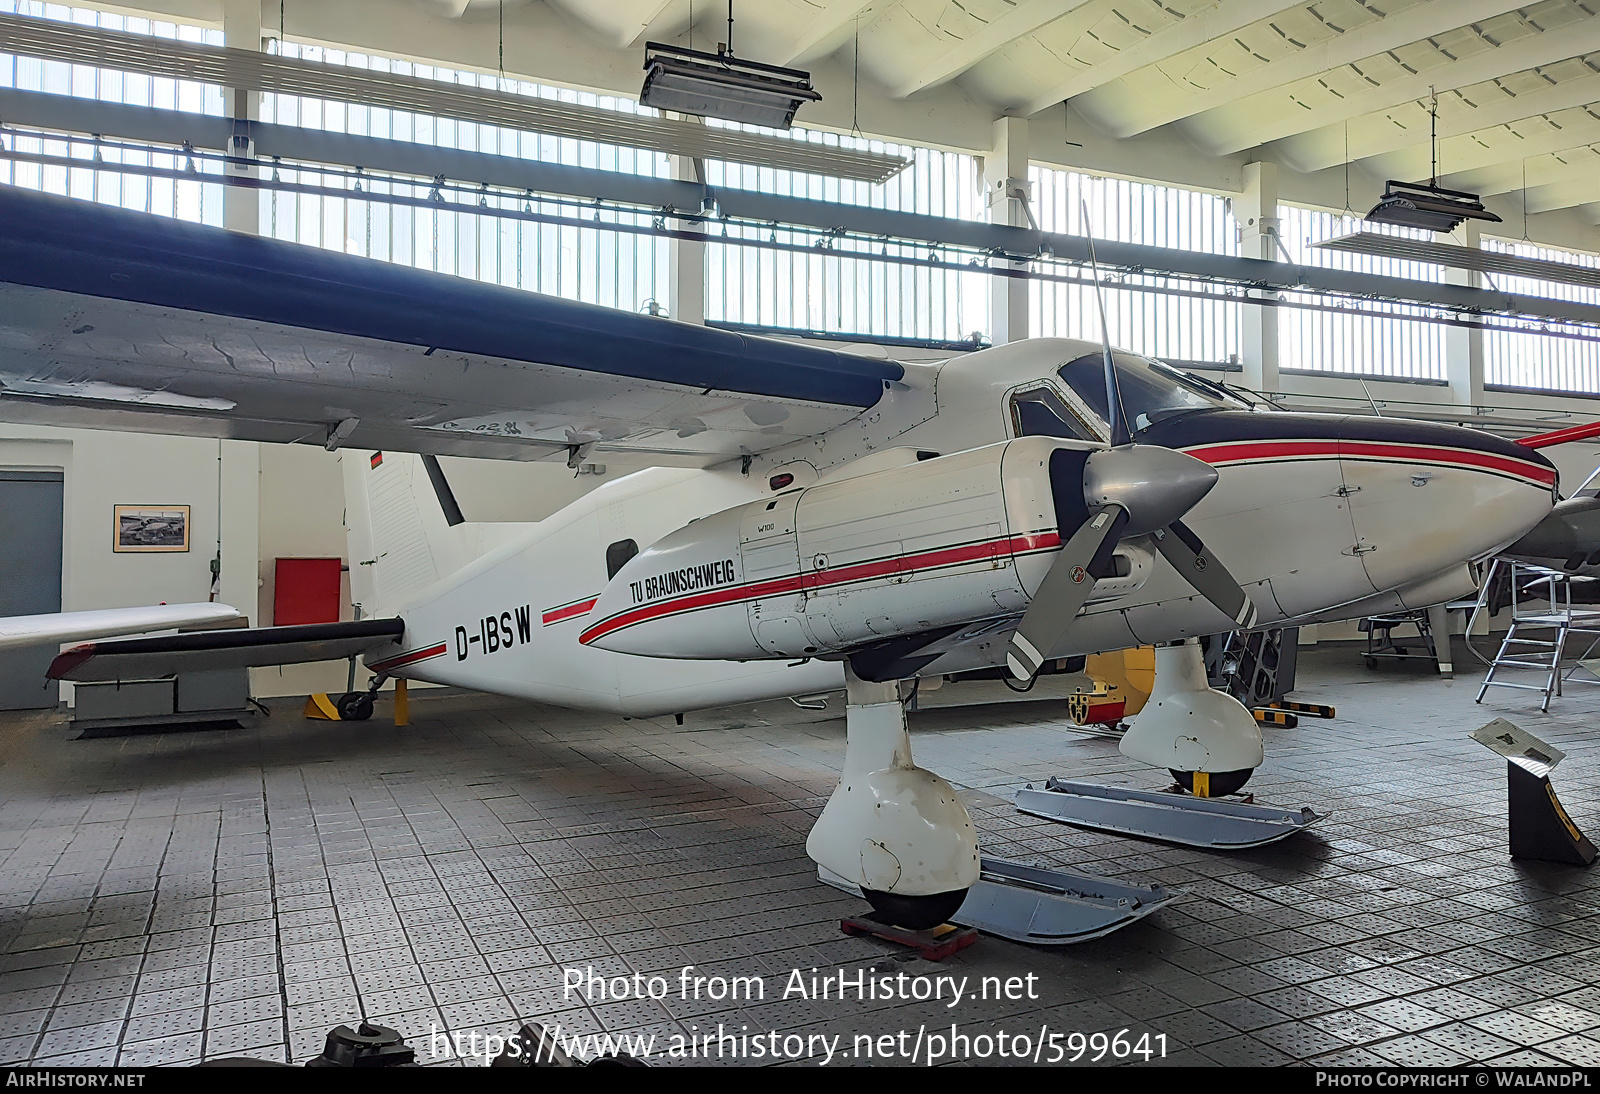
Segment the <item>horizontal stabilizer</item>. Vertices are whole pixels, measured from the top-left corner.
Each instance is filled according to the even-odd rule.
[[[293,664],[341,659],[385,649],[399,642],[405,628],[401,618],[390,618],[323,624],[205,631],[80,645],[57,656],[46,676],[79,682],[162,678],[179,673]]]
[[[0,649],[56,644],[86,639],[171,629],[180,627],[222,623],[243,618],[242,613],[229,606],[214,602],[96,610],[0,618]]]

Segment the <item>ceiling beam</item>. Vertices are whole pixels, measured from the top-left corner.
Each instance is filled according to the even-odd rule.
[[[1251,24],[1304,4],[1305,0],[1220,0],[1213,5],[1156,32],[1105,61],[1068,74],[1048,90],[1035,96],[1023,108],[1024,113],[1030,115],[1049,108],[1181,52],[1236,32]]]
[[[882,0],[823,0],[821,9],[811,17],[809,24],[792,46],[774,63],[790,65],[812,60],[831,51],[833,37],[859,17],[863,19],[876,14],[874,4]]]
[[[1600,71],[1592,75],[1568,80],[1514,96],[1492,88],[1485,89],[1490,98],[1474,108],[1452,100],[1452,96],[1441,97],[1448,108],[1440,112],[1437,135],[1444,139],[1600,100]],[[1353,161],[1400,150],[1428,138],[1429,116],[1426,99],[1412,99],[1385,111],[1352,118],[1349,123],[1348,158]],[[1305,173],[1337,166],[1345,162],[1345,125],[1335,124],[1273,144],[1275,155]]]
[[[1309,47],[1291,57],[1263,65],[1246,74],[1206,90],[1181,85],[1164,73],[1146,72],[1149,83],[1165,83],[1177,95],[1142,95],[1133,87],[1123,102],[1133,109],[1119,109],[1107,102],[1105,125],[1116,137],[1128,137],[1342,66],[1523,7],[1526,0],[1450,0],[1446,3],[1421,4]],[[1093,99],[1114,94],[1113,88],[1105,87],[1088,96]],[[1102,113],[1094,103],[1093,113]]]
[[[1527,211],[1530,215],[1583,205],[1600,198],[1600,187],[1596,183],[1596,170],[1600,168],[1600,157],[1594,157],[1587,176],[1531,186],[1525,192]]]
[[[1532,185],[1530,189],[1548,185],[1562,185],[1574,182],[1595,182],[1600,179],[1600,144],[1581,144],[1530,158],[1525,163],[1520,160],[1474,173],[1473,192],[1483,195],[1512,194],[1523,189],[1524,175]],[[1596,197],[1600,199],[1600,186],[1596,186]]]
[[[1511,75],[1544,68],[1600,50],[1600,20],[1536,35],[1403,79],[1393,80],[1359,95],[1339,99],[1329,94],[1330,104],[1309,111],[1285,90],[1268,94],[1280,98],[1277,104],[1242,102],[1214,110],[1215,123],[1208,125],[1205,118],[1192,119],[1193,124],[1214,134],[1207,143],[1217,155],[1236,152],[1272,141],[1303,171],[1317,170],[1343,163],[1343,123],[1375,115],[1376,124],[1358,139],[1353,131],[1349,157],[1359,159],[1401,148],[1427,137],[1427,102],[1431,88],[1448,89],[1466,88]],[[1477,108],[1457,106],[1440,115],[1440,135],[1463,133],[1593,101],[1576,88],[1589,80],[1574,78],[1515,98],[1491,89],[1492,99]],[[1406,118],[1382,118],[1384,112],[1400,109]]]
[[[917,65],[917,74],[889,88],[892,97],[902,98],[955,77],[973,65],[1004,48],[1012,42],[1033,32],[1094,0],[1036,0],[1014,7],[1006,14],[982,27],[966,39],[956,42],[935,60]]]
[[[617,36],[617,44],[623,48],[636,48],[643,44],[649,33],[651,27],[676,0],[658,0],[648,17],[633,22],[633,26],[620,29]]]
[[[1441,177],[1463,182],[1462,189],[1472,190],[1471,180],[1474,172],[1504,164],[1520,166],[1521,160],[1600,141],[1600,101],[1586,106],[1532,119],[1524,119],[1513,125],[1488,128],[1440,142],[1438,160]],[[1427,177],[1430,167],[1430,154],[1427,142],[1399,152],[1385,155],[1366,162],[1369,173],[1392,179],[1418,179]]]

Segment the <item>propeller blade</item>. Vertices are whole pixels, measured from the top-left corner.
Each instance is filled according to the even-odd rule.
[[[1175,520],[1165,528],[1152,533],[1155,543],[1162,554],[1194,588],[1216,607],[1231,618],[1240,629],[1250,629],[1257,622],[1257,611],[1253,602],[1225,567],[1181,520]]]
[[[1006,657],[1007,668],[1018,681],[1032,680],[1090,595],[1095,584],[1093,573],[1115,547],[1129,518],[1127,511],[1119,506],[1111,505],[1091,509],[1089,518],[1067,541],[1041,583],[1012,638]]]

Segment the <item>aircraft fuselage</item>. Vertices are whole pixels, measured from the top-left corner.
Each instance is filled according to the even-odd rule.
[[[565,704],[647,716],[843,687],[839,646],[940,630],[914,674],[933,675],[1001,664],[1007,637],[1066,535],[1020,469],[1040,446],[1103,447],[1101,439],[1018,437],[1024,418],[1014,410],[1017,391],[1048,391],[1093,424],[1092,410],[1061,379],[1063,363],[1099,348],[1085,343],[1040,338],[909,372],[905,382],[844,427],[753,459],[705,469],[652,469],[608,483],[399,609],[407,624],[403,653],[370,666],[390,674]],[[1472,594],[1477,579],[1469,563],[1497,552],[1538,524],[1555,502],[1556,470],[1538,453],[1476,430],[1397,419],[1255,411],[1219,402],[1142,422],[1134,440],[1181,450],[1217,468],[1217,484],[1184,519],[1247,590],[1264,626],[1323,621],[1427,605]],[[1118,547],[1120,576],[1103,581],[1052,659],[1229,630],[1233,624],[1137,537]],[[826,509],[831,547],[812,551],[805,514]],[[628,539],[642,552],[611,580],[607,550]]]

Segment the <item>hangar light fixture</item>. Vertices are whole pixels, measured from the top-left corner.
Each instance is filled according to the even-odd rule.
[[[1399,182],[1389,179],[1386,190],[1366,218],[1374,224],[1389,224],[1434,232],[1453,232],[1462,221],[1488,221],[1497,225],[1502,220],[1486,209],[1477,194],[1467,194],[1461,190],[1447,190],[1438,183],[1438,93],[1429,87],[1429,138],[1427,142],[1432,168],[1426,182]]]
[[[874,183],[884,182],[911,164],[906,155],[854,149],[700,124],[692,120],[660,118],[547,99],[538,96],[354,67],[102,29],[38,17],[0,12],[0,53],[257,91],[367,105],[562,137],[704,159],[741,163]]]
[[[1389,180],[1383,197],[1364,218],[1370,222],[1422,229],[1446,234],[1467,219],[1501,223],[1501,218],[1486,209],[1477,195],[1443,188],[1431,183],[1407,183]]]
[[[1431,169],[1429,183],[1407,183],[1390,180],[1382,197],[1365,218],[1371,222],[1426,230],[1438,233],[1449,233],[1466,219],[1500,223],[1501,218],[1485,209],[1479,195],[1438,187],[1438,141],[1437,136],[1438,102],[1436,92],[1431,92],[1430,115],[1430,143]]]
[[[811,84],[809,72],[736,59],[727,48],[714,54],[651,42],[646,45],[644,68],[646,73],[640,98],[642,104],[659,109],[778,129],[789,129],[800,105],[822,99]]]

